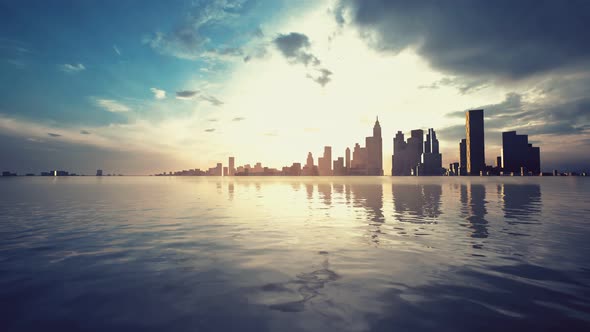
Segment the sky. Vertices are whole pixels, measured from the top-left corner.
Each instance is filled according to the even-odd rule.
[[[541,166],[544,171],[555,169],[575,171],[590,169],[590,1],[496,1],[324,0],[94,1],[0,1],[0,169],[25,173],[61,169],[89,175],[101,168],[107,173],[148,174],[194,168],[206,169],[235,155],[237,165],[260,163],[277,168],[297,162],[304,163],[308,152],[319,158],[325,145],[332,146],[334,159],[370,135],[377,115],[382,126],[385,174],[390,173],[395,132],[434,128],[440,141],[443,166],[458,160],[458,141],[465,136],[465,110],[485,109],[486,162],[491,165],[500,153],[502,131],[512,130],[529,135],[529,141],[541,148]]]

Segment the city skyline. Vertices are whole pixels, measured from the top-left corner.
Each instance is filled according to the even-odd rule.
[[[292,162],[293,155],[306,155],[313,145],[314,156],[321,156],[324,144],[339,152],[346,149],[350,137],[363,137],[378,113],[382,124],[384,174],[391,173],[392,138],[399,129],[407,135],[414,128],[436,128],[444,166],[460,159],[455,145],[464,135],[464,110],[486,109],[486,152],[501,149],[501,131],[527,132],[532,145],[543,146],[543,167],[578,171],[590,168],[590,157],[577,152],[590,150],[589,63],[584,16],[586,4],[559,6],[557,2],[531,12],[538,4],[528,1],[472,4],[438,4],[435,11],[429,1],[411,6],[405,1],[370,0],[274,1],[266,0],[182,1],[166,4],[131,1],[122,4],[115,2],[4,2],[0,8],[0,85],[0,168],[26,173],[68,168],[90,175],[99,167],[127,174],[152,174],[164,169],[208,168],[231,153],[238,160],[258,157],[263,164],[282,165]],[[556,23],[540,26],[534,22],[535,15]],[[486,154],[485,162],[492,165],[498,153]],[[474,19],[486,24],[468,29]],[[434,14],[432,21],[420,19]]]

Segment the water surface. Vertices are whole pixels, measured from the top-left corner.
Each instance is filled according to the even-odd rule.
[[[0,331],[211,331],[407,331],[590,330],[590,182],[585,178],[416,178],[364,177],[324,178],[84,177],[45,178],[0,178]]]

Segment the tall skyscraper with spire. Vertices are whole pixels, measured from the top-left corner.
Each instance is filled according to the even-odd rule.
[[[377,116],[373,129],[373,136],[369,137],[366,137],[367,159],[367,175],[376,175],[380,176],[383,175],[382,147],[381,127]]]

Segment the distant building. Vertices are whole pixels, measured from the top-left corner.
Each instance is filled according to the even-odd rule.
[[[459,144],[460,155],[460,159],[459,164],[460,164],[459,169],[459,173],[456,175],[463,175],[461,176],[467,175],[467,148],[466,139],[462,139]]]
[[[10,177],[17,176],[17,173],[13,173],[9,171],[3,171],[2,174],[3,177]]]
[[[96,176],[103,176],[103,171],[102,169],[98,169],[96,172]]]
[[[415,175],[426,176],[437,176],[442,175],[443,171],[442,164],[442,155],[439,151],[439,142],[436,137],[436,133],[434,129],[430,128],[427,133],[423,151],[421,158],[421,162]]]
[[[347,147],[345,151],[345,167],[347,171],[347,174],[351,166],[351,152],[350,148]]]
[[[233,157],[229,157],[228,164],[228,175],[230,176],[234,176],[235,174],[236,169],[235,168],[235,158]]]
[[[367,175],[383,176],[383,163],[382,159],[383,155],[382,146],[382,142],[381,129],[380,124],[377,118],[373,128],[373,136],[366,137],[367,161]]]
[[[329,145],[324,147],[324,152],[323,157],[318,158],[318,165],[319,175],[322,176],[328,176],[332,175],[332,149]]]
[[[302,175],[307,176],[314,176],[318,175],[317,167],[314,165],[314,161],[313,156],[311,152],[309,152],[307,157],[306,164],[303,168],[302,173]]]
[[[344,159],[343,157],[339,157],[338,159],[333,161],[333,175],[337,176],[341,176],[346,175],[346,169],[344,163]]]
[[[394,153],[392,157],[392,175],[397,176],[403,176],[416,175],[418,166],[420,165],[424,148],[423,140],[424,134],[423,130],[419,129],[411,130],[411,135],[406,142],[404,139],[404,134],[400,131],[398,131],[394,140]]]
[[[448,175],[453,176],[458,176],[460,173],[460,163],[458,162],[454,162],[449,165]]]
[[[349,171],[349,175],[367,175],[367,149],[360,146],[359,143],[356,143],[353,150],[351,163],[351,167]]]
[[[528,135],[519,135],[514,131],[502,132],[502,157],[501,155],[502,168],[504,172],[526,175],[530,172],[534,175],[540,175],[540,148],[528,143]]]
[[[227,167],[223,167],[223,176],[229,176],[229,168],[226,166]]]
[[[466,148],[467,170],[467,175],[480,175],[481,171],[485,171],[485,158],[484,135],[484,120],[483,109],[479,110],[471,110],[466,112]]]

